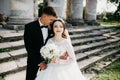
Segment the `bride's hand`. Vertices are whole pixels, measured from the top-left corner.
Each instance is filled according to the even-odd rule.
[[[61,57],[60,55],[60,59],[62,59],[67,60],[69,57],[68,52],[67,54],[67,50]]]

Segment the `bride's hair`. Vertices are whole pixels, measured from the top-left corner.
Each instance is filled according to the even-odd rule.
[[[54,37],[55,34],[53,30],[53,26],[56,21],[58,21],[62,23],[63,27],[63,31],[62,36],[63,38],[67,38],[67,36],[65,32],[65,28],[66,30],[65,26],[65,22],[62,20],[64,19],[58,18],[54,20],[51,24],[51,30]]]

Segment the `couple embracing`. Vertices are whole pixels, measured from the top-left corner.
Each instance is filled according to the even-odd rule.
[[[58,19],[55,11],[52,7],[48,6],[44,8],[41,17],[37,20],[32,22],[25,25],[24,37],[25,47],[27,51],[28,55],[27,62],[26,79],[27,80],[85,80],[85,79],[81,73],[77,64],[74,51],[67,31],[66,30],[64,21],[62,19]],[[49,63],[45,61],[47,60],[45,58],[41,53],[41,49],[47,45],[50,45],[48,44],[53,44],[59,49],[60,53],[58,57],[53,59],[54,60],[50,60]],[[58,54],[57,52],[56,54]]]

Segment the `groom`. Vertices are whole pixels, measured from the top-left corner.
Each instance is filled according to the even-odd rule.
[[[50,35],[48,28],[49,27],[51,22],[58,17],[57,16],[57,15],[55,11],[52,7],[48,6],[49,7],[45,7],[43,10],[41,17],[37,20],[32,22],[25,25],[24,38],[25,47],[27,51],[28,55],[27,62],[26,79],[27,80],[34,80],[36,76],[39,66],[41,68],[39,69],[43,70],[47,68],[46,63],[45,65],[44,59],[40,54],[40,50],[43,45],[45,44],[48,39]],[[39,64],[41,65],[38,66],[38,64]],[[45,27],[46,25],[47,27],[47,28]]]

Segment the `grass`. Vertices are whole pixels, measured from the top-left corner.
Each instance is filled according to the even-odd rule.
[[[114,62],[110,65],[104,69],[100,70],[97,76],[91,80],[120,80],[120,57],[118,60]]]
[[[0,53],[3,52],[10,52],[12,50],[10,49],[0,49]]]
[[[5,80],[3,79],[5,76],[5,74],[0,74],[0,80]]]
[[[106,26],[120,26],[120,22],[115,21],[107,22],[98,21],[101,25]]]

